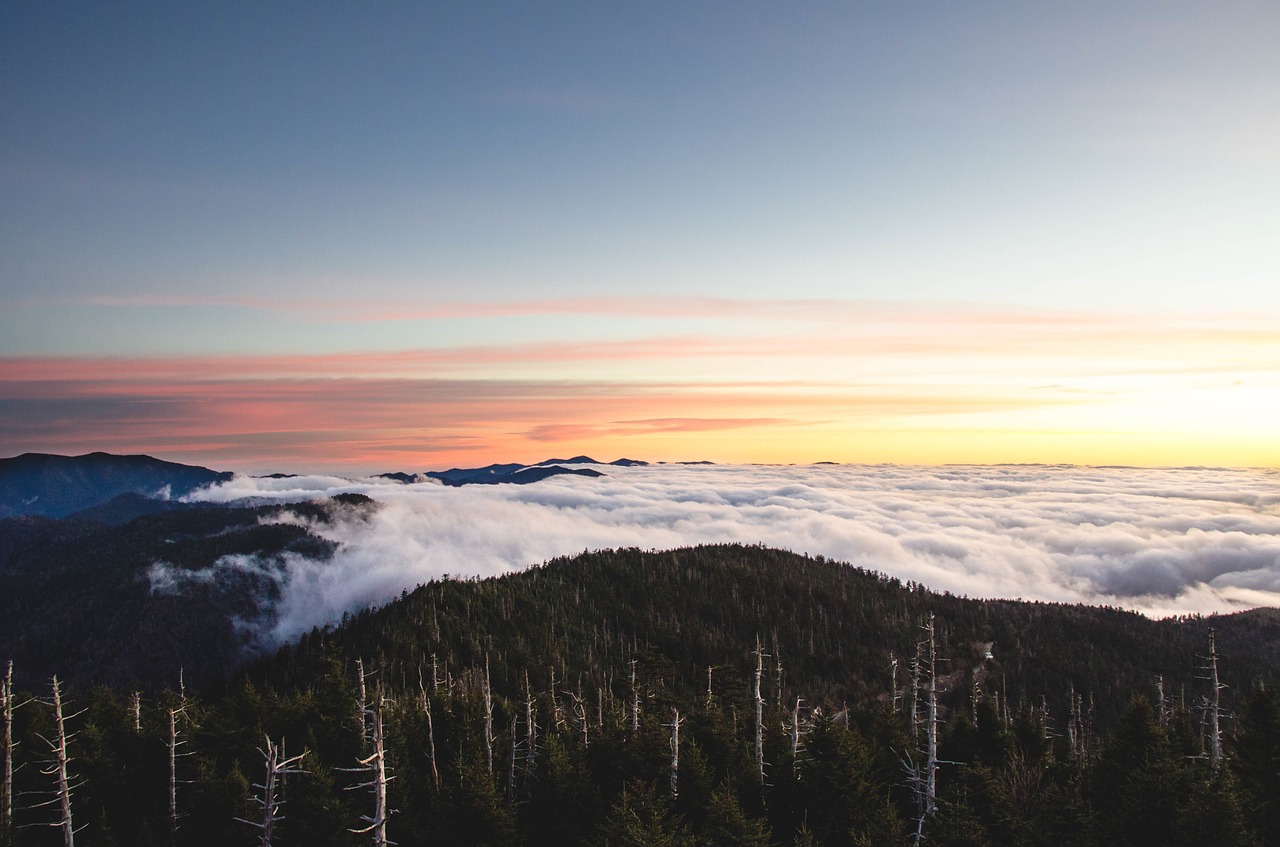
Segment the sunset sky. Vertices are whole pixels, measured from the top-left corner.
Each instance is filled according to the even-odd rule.
[[[416,470],[568,455],[729,462],[1053,463],[1280,467],[1280,4],[1268,3],[364,3],[72,4],[15,2],[0,25],[0,452],[137,452],[244,472]]]

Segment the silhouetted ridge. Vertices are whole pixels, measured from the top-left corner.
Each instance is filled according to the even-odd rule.
[[[73,457],[48,454],[30,453],[7,459],[0,459],[0,517],[27,514],[61,517],[104,503],[121,494],[137,494],[154,498],[178,498],[202,487],[230,480],[234,474],[160,460],[146,455],[116,455],[97,452]]]

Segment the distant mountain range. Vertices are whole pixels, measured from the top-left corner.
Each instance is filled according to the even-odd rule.
[[[642,467],[649,463],[634,459],[619,459],[613,462],[599,462],[587,455],[577,455],[570,459],[545,459],[537,464],[487,464],[483,467],[455,467],[445,471],[429,471],[424,474],[447,485],[496,485],[500,482],[509,482],[516,485],[523,485],[557,476],[569,475],[576,476],[604,476],[603,473],[586,468],[562,467],[568,464],[612,464],[617,467]],[[399,477],[394,473],[382,473],[388,477]]]
[[[74,518],[119,526],[137,517],[192,507],[177,500],[200,488],[231,480],[235,473],[165,461],[144,455],[119,455],[97,452],[79,456],[30,453],[0,460],[0,518],[28,515],[61,519]],[[607,464],[582,454],[568,459],[548,459],[533,465],[511,463],[419,473],[389,472],[376,477],[409,485],[432,479],[449,486],[476,484],[527,484],[562,475],[601,477],[601,471],[574,465],[646,466],[648,462],[623,458]],[[296,475],[275,472],[262,478],[285,479]]]
[[[566,459],[548,459],[533,465],[509,464],[494,464],[479,468],[458,468],[437,472],[427,472],[425,476],[438,480],[446,485],[457,486],[472,484],[497,484],[501,483],[524,484],[535,482],[557,475],[574,475],[590,477],[604,476],[601,472],[586,468],[569,468],[564,465],[607,464],[621,467],[646,466],[647,462],[623,458],[606,464],[584,455]],[[383,474],[389,477],[396,475]]]
[[[0,517],[27,515],[61,518],[105,503],[122,494],[139,495],[156,500],[176,499],[202,487],[230,480],[235,474],[170,462],[143,455],[118,455],[96,452],[75,457],[32,453],[0,460]]]

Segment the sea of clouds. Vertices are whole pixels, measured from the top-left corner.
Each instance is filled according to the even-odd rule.
[[[345,509],[334,523],[310,525],[315,533],[339,543],[333,560],[322,562],[287,556],[272,640],[281,641],[439,577],[494,576],[582,550],[624,547],[655,549],[714,542],[758,543],[836,559],[966,596],[1033,599],[1124,606],[1155,616],[1235,610],[1280,603],[1280,472],[1268,470],[1099,468],[1066,466],[657,466],[630,468],[599,466],[605,477],[560,476],[530,485],[472,485],[454,489],[432,482],[404,485],[381,479],[351,480],[332,477],[238,478],[188,498],[223,503],[243,498],[287,503],[346,492],[364,493],[383,504],[377,510]],[[307,520],[287,511],[275,520],[308,524]]]

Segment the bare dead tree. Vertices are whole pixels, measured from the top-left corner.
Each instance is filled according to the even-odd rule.
[[[584,700],[582,694],[580,683],[577,693],[571,692],[567,692],[572,704],[574,718],[578,721],[581,734],[582,743],[585,750],[589,745],[589,721]]]
[[[142,729],[141,724],[141,696],[140,692],[135,690],[130,694],[130,711],[133,717],[134,732],[140,734]]]
[[[803,702],[802,698],[797,697],[792,715],[791,728],[790,734],[791,740],[791,751],[793,759],[797,758],[802,749],[801,742],[801,727],[800,714]]]
[[[909,712],[909,722],[913,746],[919,744],[919,728],[920,724],[919,707],[920,678],[922,661],[921,652],[921,643],[917,641],[911,663],[911,678]]]
[[[168,792],[168,808],[171,845],[176,843],[179,818],[177,803],[177,785],[183,782],[177,778],[177,763],[179,758],[189,754],[178,752],[180,747],[186,746],[186,741],[181,739],[178,718],[184,715],[185,705],[176,709],[168,708],[168,736],[166,742],[169,769]]]
[[[671,756],[670,781],[670,796],[673,802],[678,799],[678,787],[680,727],[685,720],[680,717],[678,709],[672,708],[672,722],[668,725],[672,731],[670,742]]]
[[[631,672],[630,674],[631,688],[631,730],[633,734],[638,732],[639,726],[640,699],[636,676],[636,670],[637,660],[631,659],[629,663]]]
[[[419,665],[419,704],[426,721],[427,737],[427,753],[432,775],[433,785],[438,788],[440,784],[440,778],[437,766],[433,723],[430,700],[426,692],[423,677],[422,667]]]
[[[47,825],[61,829],[65,847],[74,847],[74,836],[77,831],[73,825],[72,808],[73,791],[80,785],[70,773],[69,743],[75,734],[66,732],[66,723],[84,712],[65,715],[60,681],[54,675],[51,684],[52,695],[50,701],[44,701],[54,712],[55,730],[54,739],[42,738],[49,747],[52,757],[41,770],[41,774],[55,778],[56,787],[50,791],[38,793],[50,795],[48,799],[34,804],[31,808],[58,807],[58,819]]]
[[[494,757],[493,705],[490,680],[490,667],[489,658],[486,653],[484,688],[483,692],[485,719],[485,727],[484,731],[486,752],[486,764],[489,774],[493,773]]]
[[[781,709],[784,705],[783,700],[784,667],[780,655],[780,651],[775,637],[774,643],[775,657],[776,685],[776,695],[775,702],[777,707]]]
[[[898,686],[898,670],[899,664],[895,654],[890,653],[891,691],[891,711],[895,716],[899,713],[902,698]]]
[[[437,761],[433,722],[430,700],[428,699],[424,701],[424,715],[426,720],[427,730],[427,752],[432,775],[433,784],[438,789],[440,785],[440,777],[437,765]]]
[[[709,665],[707,669],[706,707],[709,711],[713,705],[713,696],[712,679],[713,667]]]
[[[763,648],[758,637],[755,651],[756,665],[753,690],[755,702],[756,721],[755,726],[755,762],[758,780],[763,785],[765,778],[765,768],[763,746],[764,729],[763,716],[764,701],[761,689],[763,670],[763,660],[767,654],[763,653]]]
[[[380,684],[376,687],[373,707],[367,707],[368,715],[362,718],[362,724],[366,719],[371,728],[371,740],[372,751],[368,756],[358,759],[358,767],[347,770],[368,773],[368,780],[347,790],[370,789],[374,799],[374,813],[360,818],[367,826],[349,830],[356,834],[372,833],[374,847],[387,847],[395,843],[388,840],[386,829],[388,819],[393,812],[387,803],[387,785],[394,777],[389,775],[386,758],[383,729],[383,698]]]
[[[20,704],[16,703],[16,696],[13,684],[13,663],[11,659],[7,664],[6,676],[0,682],[0,711],[3,715],[4,726],[3,735],[4,756],[3,773],[3,782],[0,786],[0,808],[3,818],[0,822],[0,832],[7,832],[13,827],[13,795],[14,753],[18,745],[13,736],[13,720],[14,710],[30,701]]]
[[[1158,722],[1161,727],[1167,726],[1170,715],[1170,709],[1165,690],[1163,675],[1156,675],[1156,684],[1158,695],[1158,710],[1157,712]]]
[[[553,723],[553,729],[557,734],[563,729],[564,723],[563,710],[557,694],[555,667],[550,667],[550,695],[552,707]]]
[[[1220,682],[1218,667],[1218,655],[1216,650],[1215,631],[1212,627],[1209,631],[1209,652],[1207,656],[1202,657],[1206,663],[1201,668],[1205,675],[1200,677],[1210,683],[1210,693],[1202,699],[1203,713],[1207,723],[1208,747],[1207,755],[1215,772],[1221,764],[1223,758],[1221,724],[1222,712],[1220,694],[1227,686]]]
[[[262,821],[252,821],[241,818],[234,819],[258,828],[261,834],[258,847],[271,847],[276,824],[285,819],[281,811],[284,782],[288,774],[307,773],[298,766],[309,751],[290,757],[285,756],[283,738],[277,747],[267,735],[265,739],[266,749],[258,748],[264,759],[265,774],[264,783],[253,785],[260,793],[252,798],[262,810]]]
[[[360,728],[362,750],[367,749],[370,739],[370,729],[369,721],[370,710],[367,700],[366,673],[362,659],[358,657],[356,661],[357,671],[357,721]]]
[[[928,714],[927,737],[927,759],[925,781],[926,800],[925,815],[931,817],[934,813],[936,801],[936,781],[938,762],[937,754],[938,710],[936,659],[936,645],[934,617],[931,612],[926,627],[928,638]]]
[[[913,673],[918,687],[921,675],[925,678],[923,685],[927,709],[925,750],[923,750],[924,762],[919,763],[909,756],[904,757],[903,764],[916,797],[918,813],[913,843],[920,846],[925,839],[925,825],[933,815],[936,807],[936,779],[939,762],[937,754],[937,734],[939,721],[938,702],[936,639],[934,616],[931,612],[925,623],[921,625],[926,637],[917,644]]]
[[[12,684],[13,662],[9,660],[6,675],[0,682],[0,709],[3,715],[4,725],[3,737],[4,753],[3,782],[0,786],[0,809],[3,813],[3,820],[0,820],[0,832],[7,832],[12,825],[13,769],[13,754],[15,745],[12,726],[14,709]]]
[[[524,675],[526,694],[526,733],[525,762],[527,771],[532,772],[536,763],[537,752],[538,730],[536,718],[536,703],[530,686],[527,671]]]

